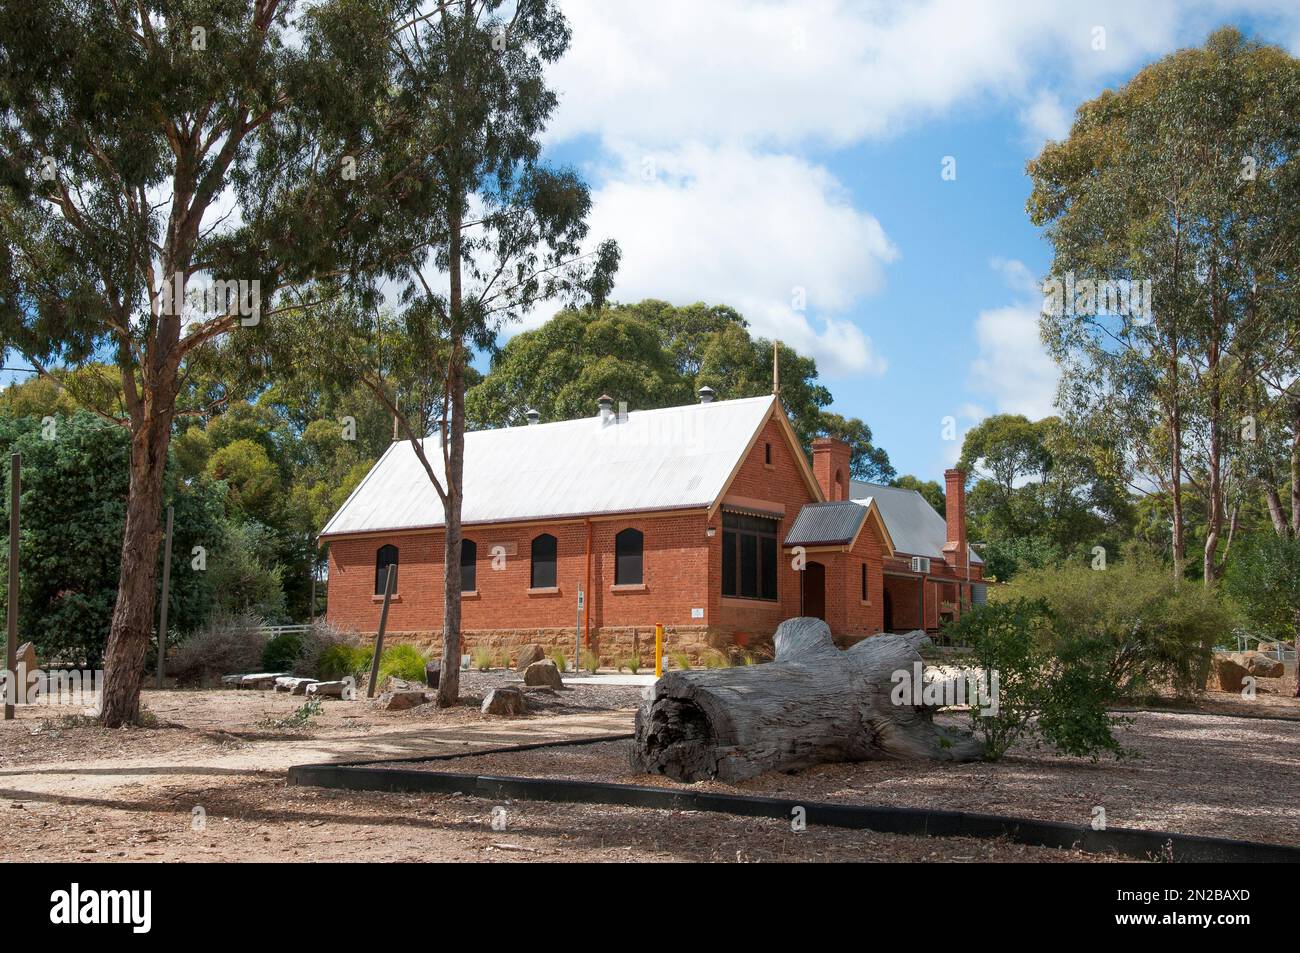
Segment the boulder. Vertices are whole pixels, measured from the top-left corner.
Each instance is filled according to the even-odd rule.
[[[1246,666],[1229,655],[1215,655],[1214,660],[1214,668],[1221,691],[1238,693],[1242,690],[1244,681],[1250,674]]]
[[[545,652],[542,646],[538,644],[530,644],[522,648],[520,652],[517,668],[518,671],[525,671],[531,665],[546,658]]]
[[[1285,668],[1283,663],[1259,651],[1251,651],[1238,654],[1235,659],[1245,666],[1249,674],[1257,678],[1283,678]]]
[[[397,690],[383,692],[371,705],[376,708],[383,710],[394,711],[406,710],[425,703],[427,699],[426,693],[421,690]]]
[[[379,692],[382,693],[415,691],[422,692],[424,688],[419,683],[413,682],[394,676],[389,676],[383,681],[379,687]]]
[[[310,697],[328,697],[352,700],[355,696],[355,686],[351,681],[341,681],[315,682],[307,686],[305,694]]]
[[[563,688],[563,682],[556,664],[549,658],[531,663],[524,671],[524,685],[529,686],[543,686],[555,689]]]
[[[527,702],[524,692],[516,687],[498,687],[490,690],[483,700],[480,711],[485,714],[515,716],[527,714]]]
[[[235,674],[233,675],[225,675],[221,677],[221,683],[223,688],[230,688],[237,689],[244,675]]]

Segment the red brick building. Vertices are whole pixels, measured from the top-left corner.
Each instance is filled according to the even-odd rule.
[[[704,388],[699,405],[617,414],[608,400],[593,418],[473,432],[466,435],[462,615],[465,651],[482,644],[505,649],[535,641],[572,650],[576,632],[606,660],[651,647],[656,622],[668,627],[669,649],[697,654],[707,646],[762,645],[783,619],[803,614],[823,617],[844,643],[890,629],[935,628],[981,595],[982,565],[965,541],[963,478],[949,470],[947,523],[916,492],[850,481],[848,445],[829,439],[816,440],[810,465],[776,397],[713,402]],[[329,545],[328,620],[341,627],[372,633],[377,627],[387,565],[397,564],[397,583],[389,614],[389,631],[398,640],[430,645],[439,642],[443,599],[441,505],[409,443],[395,441],[320,534]]]

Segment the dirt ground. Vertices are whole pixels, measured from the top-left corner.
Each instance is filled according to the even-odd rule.
[[[304,700],[266,691],[145,691],[150,727],[106,731],[71,708],[20,707],[18,720],[0,724],[0,860],[238,861],[242,860],[629,861],[1096,861],[1110,858],[967,838],[927,838],[814,828],[794,833],[784,821],[687,812],[539,803],[499,804],[464,796],[359,793],[286,786],[289,765],[322,761],[421,756],[532,742],[629,733],[639,687],[579,686],[554,696],[537,696],[539,714],[519,719],[490,718],[471,705],[445,711],[426,705],[403,712],[378,712],[364,702],[325,701],[322,713],[300,729],[277,728]],[[1105,805],[1112,825],[1150,826],[1295,843],[1300,832],[1284,801],[1296,787],[1299,725],[1163,713],[1143,716],[1124,740],[1148,756],[1131,764],[1090,764],[1018,754],[1000,765],[977,765],[933,771],[899,764],[838,765],[762,780],[744,788],[757,794],[794,790],[879,803],[947,806],[1087,822],[1092,805]],[[463,694],[473,700],[508,677],[501,673],[463,673]],[[572,771],[575,747],[562,756],[548,752],[545,768]],[[494,807],[505,808],[505,830],[494,830],[491,821]]]

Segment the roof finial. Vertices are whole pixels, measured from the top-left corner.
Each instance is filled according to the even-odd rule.
[[[779,363],[779,351],[780,341],[773,341],[773,388],[772,393],[779,396],[780,390]]]

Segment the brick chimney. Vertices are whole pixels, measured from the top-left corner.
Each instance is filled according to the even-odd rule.
[[[965,473],[958,469],[949,469],[945,471],[946,497],[946,542],[944,548],[944,557],[947,564],[963,574],[967,571],[969,552],[967,538],[965,485]]]
[[[828,501],[848,500],[849,496],[851,450],[848,444],[836,438],[828,437],[821,437],[813,440],[812,445],[814,476]]]

